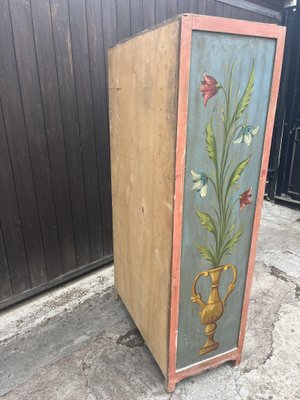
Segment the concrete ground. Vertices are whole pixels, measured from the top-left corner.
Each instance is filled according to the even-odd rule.
[[[263,212],[245,345],[241,364],[236,369],[227,364],[198,376],[187,379],[178,384],[173,394],[167,394],[164,389],[164,380],[155,362],[114,290],[112,267],[100,270],[6,311],[0,315],[0,397],[6,400],[131,400],[139,399],[206,400],[245,400],[264,399],[269,400],[300,399],[300,212],[265,202]]]

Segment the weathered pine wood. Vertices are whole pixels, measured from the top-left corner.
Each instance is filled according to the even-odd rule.
[[[81,150],[81,141],[79,129],[79,121],[77,107],[77,94],[75,84],[71,38],[69,21],[68,0],[51,0],[51,11],[53,34],[53,38],[55,46],[56,63],[60,97],[60,101],[64,134],[65,145],[69,176],[70,191],[73,214],[73,218],[75,238],[77,253],[77,260],[78,266],[85,265],[91,261],[89,241],[89,232],[87,220],[87,211],[83,165]]]
[[[175,150],[176,130],[178,51],[179,20],[137,37],[111,49],[109,55],[109,92],[110,96],[112,177],[115,278],[116,288],[141,332],[160,367],[165,375],[167,371],[170,277],[172,231],[168,228],[172,225]]]
[[[19,1],[15,0],[11,0],[10,5],[12,24],[14,36],[14,40],[20,85],[20,89],[22,97],[29,144],[35,187],[44,248],[46,269],[42,262],[36,272],[38,276],[37,284],[41,284],[61,274],[62,268],[59,241],[57,226],[51,173],[49,161],[47,141],[45,131],[43,111],[41,101],[39,78],[35,49],[31,14],[30,1],[28,0],[24,2],[24,7],[20,7]]]
[[[66,158],[65,143],[63,131],[58,82],[53,38],[52,33],[52,26],[50,4],[47,0],[39,0],[41,1],[31,3],[36,50],[41,87],[41,91],[48,144],[50,164],[53,176],[53,184],[61,252],[63,268],[64,272],[72,270],[77,268],[77,264],[73,223],[72,210],[69,187],[68,168]]]
[[[22,222],[30,279],[30,285],[36,286],[40,284],[43,278],[39,272],[42,264],[44,272],[45,268],[44,252],[37,203],[36,194],[34,184],[32,167],[28,142],[27,132],[25,124],[23,107],[19,84],[19,78],[16,63],[10,15],[9,5],[7,1],[3,1],[1,5],[0,22],[0,92],[4,123],[5,124],[14,178],[18,201],[18,205]],[[24,284],[20,283],[20,287],[27,287],[28,282],[26,276],[26,271],[21,272],[22,265],[19,265],[16,273],[25,279]],[[2,192],[7,190],[4,185]]]

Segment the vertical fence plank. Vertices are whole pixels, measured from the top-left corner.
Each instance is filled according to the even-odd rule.
[[[82,150],[85,185],[86,192],[87,210],[90,239],[91,257],[93,261],[103,256],[102,233],[102,226],[99,195],[97,158],[95,142],[94,121],[94,117],[91,88],[89,59],[89,50],[87,37],[86,14],[85,1],[79,0],[71,0],[69,4],[70,22],[76,87],[77,93],[78,108],[80,127],[81,146]]]
[[[130,37],[131,33],[131,27],[130,23],[131,17],[130,15],[131,11],[130,0],[116,0],[117,14],[117,40],[119,41],[124,39]]]
[[[71,38],[69,21],[68,0],[51,0],[51,12],[57,69],[61,106],[65,143],[69,175],[70,190],[72,207],[75,238],[77,254],[77,259],[78,267],[87,264],[91,261],[90,255],[89,234],[87,218],[87,211],[82,158],[81,145],[77,107],[77,94],[75,86]]]
[[[31,288],[28,270],[28,266],[25,251],[22,228],[20,218],[13,174],[11,166],[10,156],[7,141],[7,135],[5,129],[2,112],[1,101],[0,103],[0,187],[6,189],[1,191],[0,202],[0,217],[2,232],[6,250],[7,260],[10,268],[12,289],[14,294],[18,294]],[[7,286],[8,293],[10,285],[7,278],[5,260],[3,257],[3,263],[0,268],[0,280],[3,280],[3,285]]]
[[[58,276],[62,273],[60,251],[55,210],[52,184],[44,122],[39,83],[39,78],[36,61],[35,50],[31,16],[30,0],[24,0],[21,8],[19,0],[10,0],[10,7],[17,63],[26,124],[34,177],[42,233],[44,246],[45,259],[47,268],[47,276],[42,264],[40,270],[38,271],[40,275],[35,277],[35,281],[39,284]]]
[[[10,151],[13,170],[23,229],[31,283],[34,287],[40,283],[39,276],[39,271],[41,267],[44,272],[45,264],[42,239],[33,178],[30,153],[28,143],[19,84],[19,79],[17,71],[9,7],[9,3],[5,0],[1,3],[0,24],[0,93],[3,111],[3,117],[6,128],[8,143]]]
[[[218,16],[222,17],[223,15],[223,3],[218,1],[216,3],[216,16]]]
[[[131,30],[131,35],[133,35],[145,29],[143,19],[143,0],[130,0],[130,10]]]
[[[101,1],[97,0],[87,0],[87,14],[90,64],[91,72],[92,94],[93,99],[95,128],[98,169],[100,181],[100,195],[101,207],[104,255],[110,255],[112,252],[112,220],[111,197],[110,164],[108,116],[106,77],[106,71],[103,38]]]
[[[157,24],[167,19],[167,4],[166,0],[158,0],[160,1],[156,1],[155,8],[155,23]]]
[[[179,14],[183,13],[187,13],[188,7],[188,1],[191,1],[189,0],[178,0],[177,4],[178,12]]]
[[[207,4],[207,0],[198,0],[198,14],[206,15]]]
[[[232,5],[231,10],[231,18],[233,18],[238,19],[239,17],[239,8],[237,7],[233,7]]]
[[[207,3],[206,10],[206,14],[208,15],[215,16],[216,14],[216,1],[214,0],[209,0]]]
[[[197,14],[198,12],[198,0],[188,0],[187,9],[189,13],[192,13]]]
[[[64,272],[70,271],[76,269],[77,265],[71,204],[69,187],[68,172],[62,123],[59,92],[52,29],[50,5],[48,0],[32,1],[32,14],[37,57],[45,122],[48,142],[49,154],[51,170],[53,175],[53,184],[58,226],[63,268]]]
[[[143,10],[143,21],[144,29],[150,28],[151,27],[155,25],[155,0],[142,0]]]
[[[102,13],[103,33],[103,37],[105,52],[106,66],[107,64],[107,48],[111,47],[117,43],[117,32],[116,9],[116,5],[115,0],[102,0]]]
[[[0,283],[0,301],[1,301],[10,297],[13,295],[13,291],[11,283],[10,275],[9,270],[7,258],[4,244],[2,230],[0,225],[0,278],[1,276]]]
[[[167,4],[166,9],[167,18],[171,18],[177,15],[177,0],[167,0]]]
[[[231,6],[227,4],[223,4],[223,16],[227,18],[232,18],[232,6]]]

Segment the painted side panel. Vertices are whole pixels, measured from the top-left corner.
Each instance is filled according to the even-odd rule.
[[[268,108],[276,44],[276,40],[271,38],[252,37],[211,32],[193,31],[192,35],[186,156],[181,263],[180,274],[180,289],[178,335],[177,342],[177,370],[203,361],[224,353],[237,347],[252,231]],[[199,317],[200,306],[191,301],[192,287],[194,279],[199,272],[210,269],[213,265],[197,251],[196,244],[212,249],[212,253],[217,254],[213,233],[207,230],[196,215],[197,211],[210,215],[215,221],[217,228],[217,235],[221,234],[219,228],[220,224],[213,208],[219,213],[219,203],[211,181],[216,182],[216,173],[214,163],[208,152],[206,128],[212,119],[212,131],[216,141],[218,166],[220,171],[222,164],[222,151],[224,144],[224,125],[222,121],[222,107],[230,122],[239,100],[242,96],[252,73],[253,67],[254,85],[248,106],[243,111],[239,118],[233,123],[231,131],[233,136],[228,155],[228,171],[223,180],[223,203],[225,203],[226,186],[235,167],[241,162],[251,156],[239,179],[233,184],[227,197],[227,204],[231,205],[236,201],[231,216],[229,227],[235,223],[233,230],[228,235],[227,241],[244,228],[237,242],[230,250],[231,254],[225,255],[219,265],[230,263],[237,267],[237,281],[236,286],[228,298],[223,314],[218,321],[214,339],[219,344],[218,348],[199,356],[199,351],[206,341],[205,325],[201,324]],[[236,63],[232,76],[229,109],[227,108],[223,88],[217,88],[217,92],[208,101],[205,107],[200,89],[204,73],[209,74],[228,91],[228,81],[233,63]],[[210,277],[201,277],[196,287],[206,303],[210,292]],[[220,297],[224,298],[233,274],[228,270],[221,273],[219,288]],[[252,201],[240,210],[241,200]],[[247,198],[247,190],[252,187],[251,199]],[[193,177],[192,170],[199,176]],[[195,191],[191,188],[196,184]],[[244,192],[244,198],[239,199]]]

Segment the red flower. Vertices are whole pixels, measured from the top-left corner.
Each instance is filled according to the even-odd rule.
[[[240,198],[240,210],[241,210],[247,205],[248,205],[252,203],[251,195],[252,197],[252,187],[250,187],[250,188],[241,194],[239,198]]]
[[[216,95],[220,86],[216,80],[216,79],[209,75],[205,73],[203,79],[201,87],[199,89],[202,93],[202,95],[204,99],[204,106],[206,106],[209,99]]]

